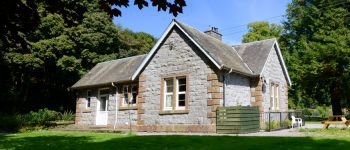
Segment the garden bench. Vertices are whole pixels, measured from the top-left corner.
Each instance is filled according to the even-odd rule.
[[[328,127],[332,124],[345,124],[349,129],[350,125],[350,120],[346,120],[346,118],[345,117],[340,115],[341,116],[329,116],[327,120],[323,121],[322,120],[322,124],[324,124],[324,128],[327,129],[328,129]]]

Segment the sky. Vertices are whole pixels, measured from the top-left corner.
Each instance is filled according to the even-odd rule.
[[[201,31],[208,30],[210,26],[219,28],[219,32],[223,35],[223,42],[230,44],[237,44],[241,43],[242,36],[247,32],[247,24],[256,21],[268,21],[271,23],[275,23],[280,24],[286,11],[288,3],[292,0],[186,0],[187,6],[183,8],[183,13],[175,17],[167,12],[158,12],[156,7],[147,7],[141,10],[140,11],[136,5],[131,5],[127,8],[121,8],[122,16],[113,18],[113,22],[117,25],[121,25],[122,27],[130,29],[136,32],[145,32],[150,34],[157,38],[161,36],[173,18],[181,22],[191,26]]]

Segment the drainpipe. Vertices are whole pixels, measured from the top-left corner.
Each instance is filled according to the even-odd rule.
[[[114,130],[115,130],[117,122],[118,107],[118,89],[117,85],[112,82],[112,84],[111,82],[112,86],[116,88],[115,99],[115,117],[114,128],[113,126]]]
[[[232,71],[232,69],[230,69],[230,71],[224,74],[223,77],[223,85],[224,83],[223,90],[223,107],[225,107],[226,96],[225,95],[226,83],[225,79],[226,81],[226,75],[230,74]]]

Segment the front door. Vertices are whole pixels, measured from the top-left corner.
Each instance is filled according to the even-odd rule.
[[[101,89],[103,90],[99,90],[99,98],[97,104],[96,121],[96,125],[107,125],[108,117],[108,104],[109,94],[109,90],[107,89]]]

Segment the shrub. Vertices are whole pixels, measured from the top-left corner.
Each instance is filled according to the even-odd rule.
[[[265,122],[265,130],[271,130],[276,129],[280,127],[280,125],[279,121],[273,120],[270,122],[272,124],[269,125],[269,122]]]
[[[281,126],[284,127],[290,127],[291,125],[291,120],[287,119],[283,121],[282,120]]]
[[[56,111],[50,110],[46,108],[42,109],[39,109],[38,112],[31,111],[29,114],[23,115],[23,119],[26,124],[33,125],[44,125],[48,123],[49,121],[53,121],[57,119],[58,115],[58,113]]]
[[[71,111],[65,111],[61,113],[45,108],[44,109],[40,109],[37,111],[32,111],[26,114],[21,115],[21,114],[10,115],[8,114],[0,114],[0,132],[3,131],[8,131],[12,132],[21,131],[28,131],[42,129],[51,126],[50,121],[64,120],[65,121],[73,121],[75,117],[74,113]]]
[[[330,108],[324,105],[322,106],[317,106],[316,109],[318,111],[321,118],[325,118],[329,116],[330,112]]]
[[[64,111],[63,113],[59,113],[59,115],[58,120],[69,121],[74,121],[75,117],[74,113],[73,112],[68,110],[69,111]]]

